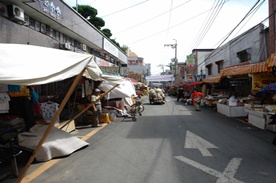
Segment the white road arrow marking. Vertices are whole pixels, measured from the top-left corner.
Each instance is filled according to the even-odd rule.
[[[234,178],[235,173],[236,175],[237,170],[240,165],[242,159],[238,158],[233,158],[227,166],[223,173],[217,171],[213,169],[199,163],[182,156],[176,156],[175,158],[181,161],[198,169],[204,172],[214,176],[218,178],[217,182],[215,183],[245,183],[241,181]]]
[[[218,148],[218,147],[195,134],[189,131],[187,131],[186,134],[186,136],[184,148],[197,149],[200,151],[203,156],[212,156],[212,155],[208,150],[208,148]]]

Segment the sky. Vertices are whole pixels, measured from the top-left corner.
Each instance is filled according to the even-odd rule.
[[[163,46],[166,44],[177,44],[177,54],[178,62],[185,62],[187,55],[191,54],[193,49],[208,49],[217,47],[232,29],[234,29],[249,11],[258,1],[258,0],[115,0],[63,0],[71,6],[75,6],[77,1],[79,5],[89,5],[97,9],[99,18],[100,16],[105,22],[105,28],[110,29],[113,34],[111,38],[115,39],[121,46],[125,45],[129,47],[131,51],[136,53],[140,57],[144,58],[144,63],[151,63],[151,71],[153,75],[157,75],[163,71],[159,65],[168,65],[175,56],[175,49]],[[268,12],[268,0],[259,0],[259,4],[264,1],[262,5],[240,24],[240,25],[231,35],[228,40],[232,39],[242,33],[266,19],[269,15]],[[268,19],[263,22],[268,27]]]

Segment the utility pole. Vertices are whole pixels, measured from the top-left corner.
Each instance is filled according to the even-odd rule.
[[[163,46],[168,47],[172,47],[170,48],[175,49],[175,57],[173,63],[174,61],[174,71],[175,83],[176,81],[177,70],[176,72],[177,68],[177,62],[178,64],[177,55],[177,40],[176,39],[172,39],[175,40],[175,44],[166,44]]]

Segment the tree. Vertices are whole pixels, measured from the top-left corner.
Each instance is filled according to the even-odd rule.
[[[88,5],[78,5],[78,13],[80,13],[85,19],[94,18],[96,17],[98,13],[96,9]],[[76,7],[74,7],[72,8],[76,10]]]
[[[98,29],[100,30],[101,28],[105,26],[105,22],[102,18],[98,17],[97,16],[98,12],[96,11],[98,10],[88,5],[78,5],[78,13],[79,13],[93,25]],[[75,9],[76,11],[76,7],[72,7]]]
[[[111,38],[112,34],[110,30],[111,29],[104,28],[106,29],[103,29],[101,30],[104,35],[109,38]]]
[[[130,48],[126,45],[123,45],[121,48],[122,51],[126,54],[127,54],[127,50]]]
[[[99,30],[101,30],[101,28],[105,26],[105,22],[102,18],[98,17],[93,17],[95,18],[91,18],[87,20],[92,24]]]
[[[119,43],[115,41],[117,40],[113,39],[110,39],[112,42],[120,48],[121,48]]]
[[[126,53],[128,46],[125,45],[124,44],[122,48],[119,43],[114,39],[111,39],[112,34],[111,30],[106,28],[104,29],[101,28],[105,26],[105,21],[101,18],[96,16],[98,15],[97,9],[94,8],[88,5],[78,5],[78,13],[79,13],[93,25],[99,30],[108,38],[123,51]],[[76,10],[76,7],[74,7],[72,8]]]

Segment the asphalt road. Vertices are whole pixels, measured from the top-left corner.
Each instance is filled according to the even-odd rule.
[[[149,105],[146,99],[143,116],[139,116],[137,122],[133,122],[129,120],[113,122],[108,125],[89,139],[90,145],[86,148],[74,153],[68,157],[62,159],[31,182],[37,183],[51,183],[49,182],[68,183],[160,183],[224,183],[228,182],[267,183],[276,183],[276,151],[271,144],[274,134],[266,131],[260,130],[237,120],[226,117],[211,110],[205,107],[201,112],[194,111],[193,106],[184,106],[182,102],[177,103],[175,98],[167,97],[167,103],[163,105]]]

